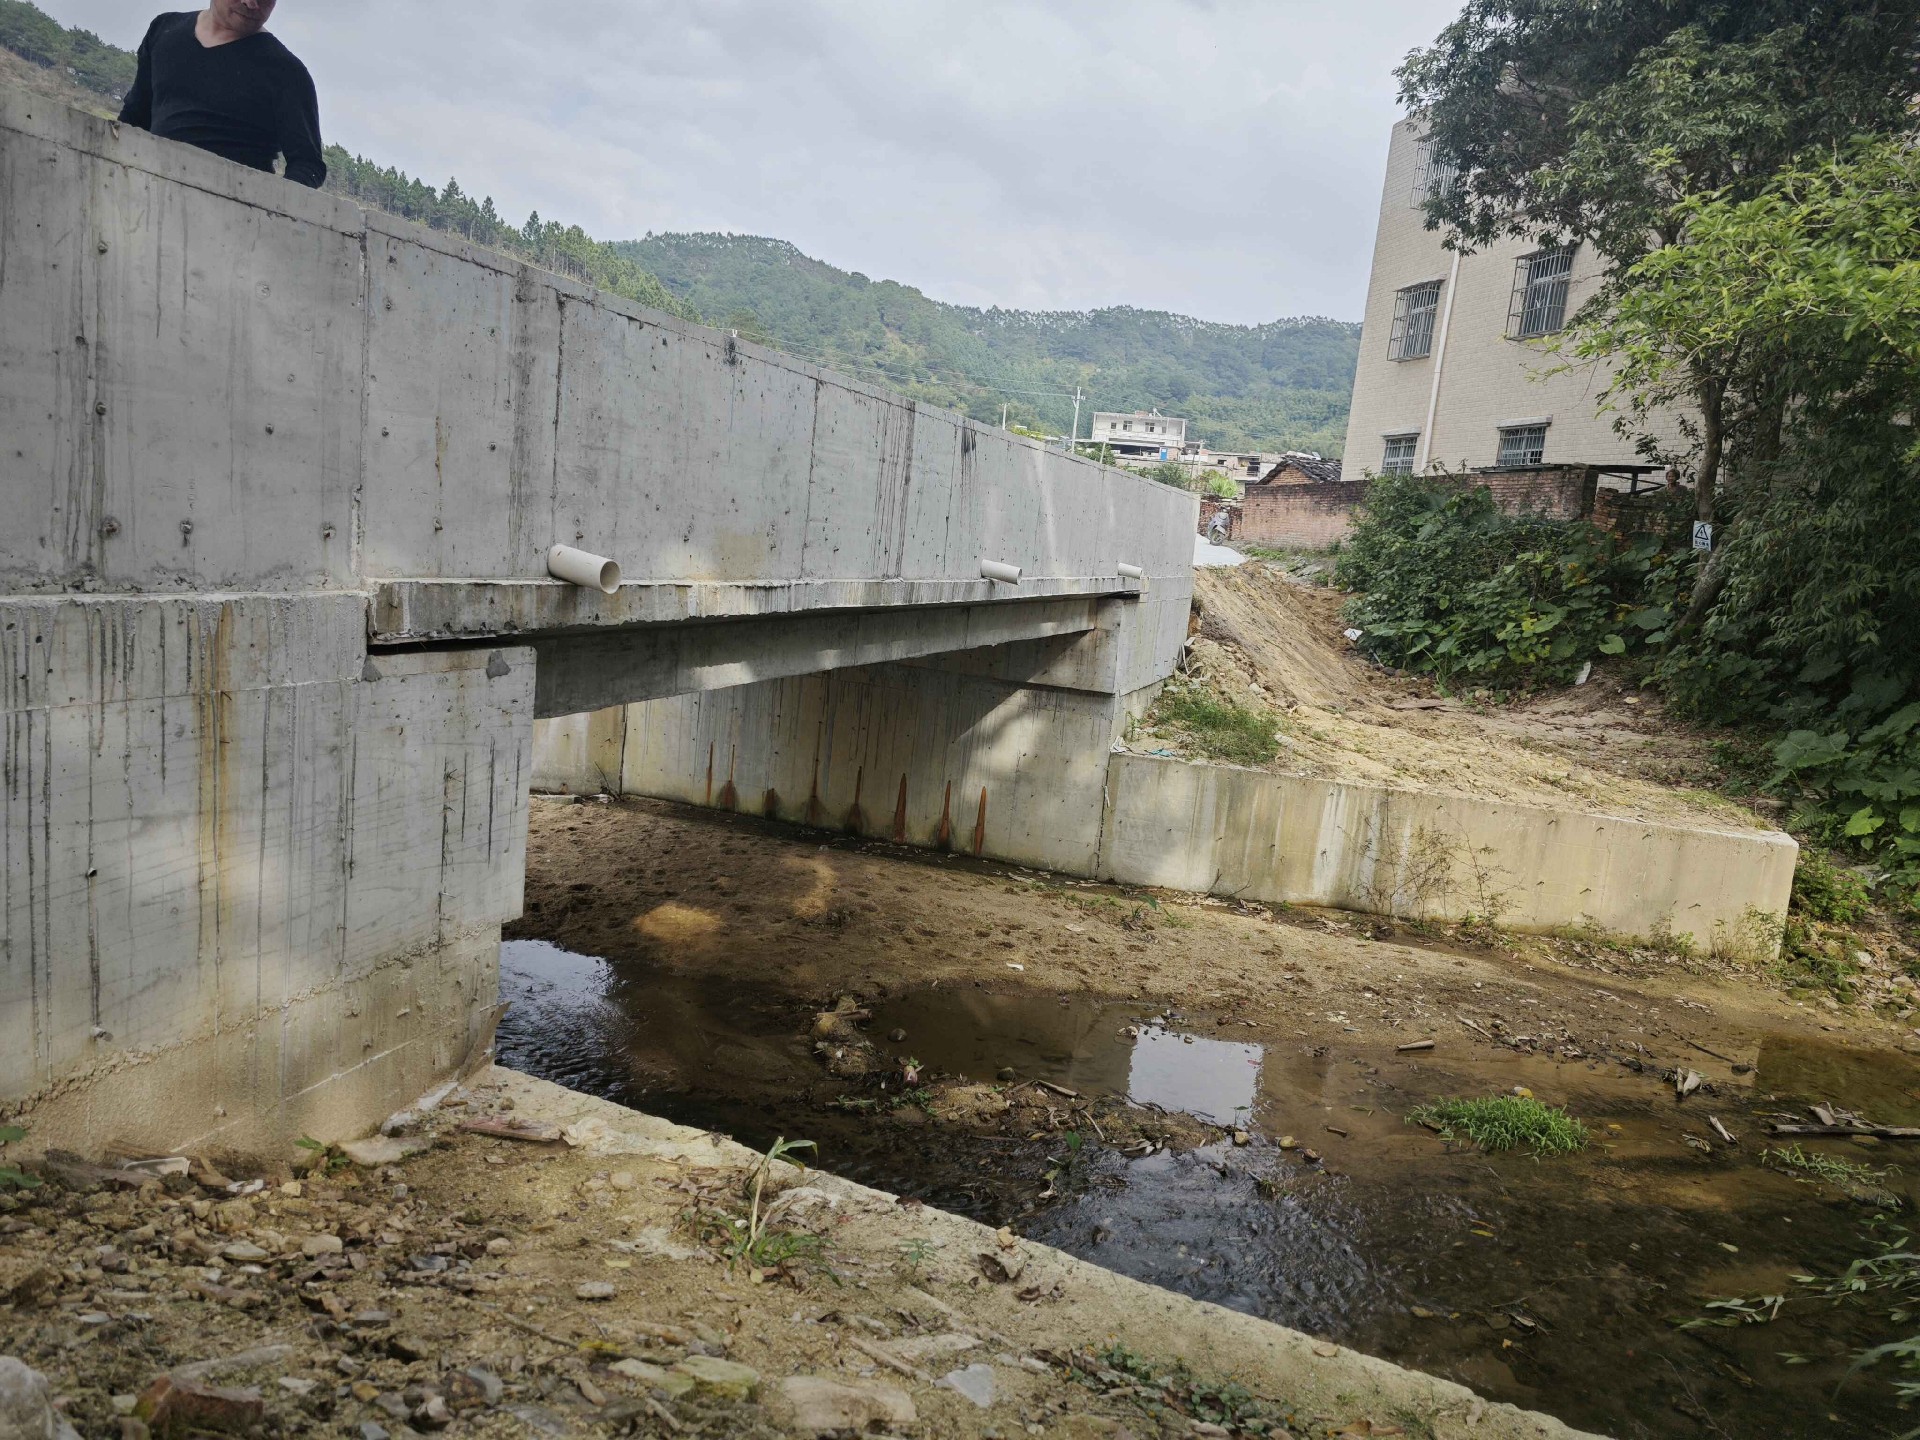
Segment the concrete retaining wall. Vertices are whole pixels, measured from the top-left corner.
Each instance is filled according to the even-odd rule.
[[[33,97],[0,88],[0,250],[9,260],[0,300],[0,424],[9,503],[0,513],[0,589],[295,589],[424,577],[546,583],[545,552],[557,540],[616,557],[639,585],[732,582],[761,587],[853,580],[979,581],[982,557],[1022,566],[1031,580],[1116,576],[1125,561],[1176,587],[1185,579],[1196,498],[575,284],[438,234]]]
[[[1114,755],[1111,763],[1100,875],[1113,881],[1420,918],[1490,917],[1524,931],[1591,925],[1629,937],[1670,933],[1744,959],[1772,956],[1790,896],[1799,847],[1783,833],[1681,827],[1130,755]]]

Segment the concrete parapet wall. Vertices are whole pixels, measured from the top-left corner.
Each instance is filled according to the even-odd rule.
[[[529,582],[547,589],[545,552],[558,541],[617,558],[634,586],[803,586],[839,582],[934,582],[980,588],[982,558],[1022,567],[1029,582],[1102,579],[1116,591],[1123,562],[1174,590],[1188,583],[1195,498],[597,292],[450,238],[15,91],[0,90],[0,376],[0,471],[12,502],[0,514],[0,590],[288,590],[403,580]]]
[[[1783,833],[1682,827],[1154,758],[1116,754],[1111,762],[1100,877],[1120,882],[1421,918],[1489,917],[1517,929],[1541,931],[1588,925],[1627,936],[1670,934],[1746,959],[1773,955],[1790,896],[1799,847]]]
[[[520,913],[534,664],[526,649],[366,657],[362,596],[309,594],[123,598],[74,596],[0,600],[0,662],[5,668],[4,794],[0,794],[0,1095],[70,1147],[248,1145],[303,1132],[330,1139],[368,1123],[370,1095],[384,1101],[457,1065],[487,1025],[500,923]]]

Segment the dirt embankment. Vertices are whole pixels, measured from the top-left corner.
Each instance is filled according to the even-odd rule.
[[[1731,828],[1770,828],[1778,816],[1757,813],[1707,788],[1718,780],[1709,735],[1671,719],[1654,696],[1635,693],[1599,671],[1589,684],[1506,707],[1438,697],[1428,682],[1384,670],[1361,657],[1343,635],[1342,593],[1298,580],[1279,564],[1254,561],[1240,567],[1196,572],[1198,629],[1186,669],[1190,679],[1223,697],[1276,714],[1282,753],[1270,768],[1278,772],[1447,793],[1638,819]],[[1185,754],[1178,732],[1147,725],[1128,739],[1130,749]]]

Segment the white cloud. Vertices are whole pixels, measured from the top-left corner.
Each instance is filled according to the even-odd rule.
[[[934,0],[282,0],[273,27],[316,74],[327,138],[436,183],[451,176],[517,218],[532,209],[614,239],[656,230],[731,230],[778,236],[827,261],[968,303],[1063,309],[1122,303],[1245,322],[1303,313],[1360,314],[1399,59],[1452,18],[1452,0]],[[144,30],[156,0],[40,0],[49,13],[130,47]]]

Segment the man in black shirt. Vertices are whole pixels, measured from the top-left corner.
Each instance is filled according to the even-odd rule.
[[[315,88],[307,70],[276,37],[263,33],[277,0],[211,0],[204,11],[162,14],[152,24],[138,52],[138,74],[121,113],[120,122],[203,149],[258,170],[272,171],[276,156],[285,155],[287,178],[316,189],[326,178]]]

